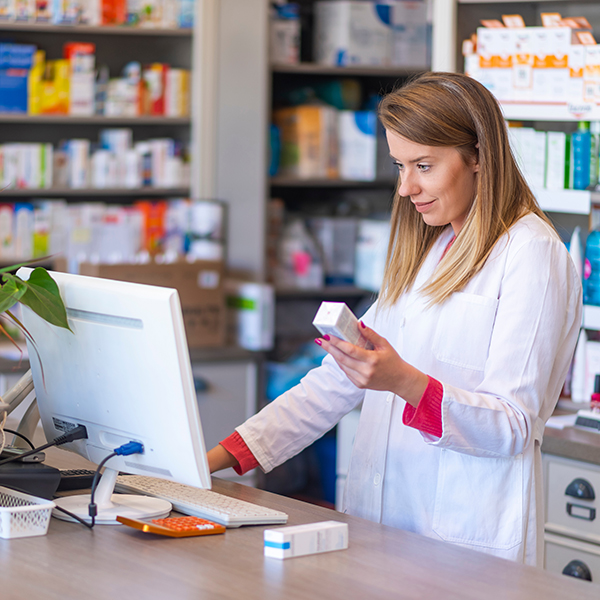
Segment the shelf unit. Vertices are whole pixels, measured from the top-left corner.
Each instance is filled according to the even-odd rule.
[[[81,116],[61,114],[51,115],[32,115],[16,113],[0,113],[0,124],[46,124],[57,125],[61,124],[84,125],[94,125],[110,127],[119,125],[128,126],[137,126],[141,125],[160,126],[168,125],[189,126],[191,123],[191,118],[187,117],[172,117],[150,116],[128,117],[94,116]]]
[[[421,71],[422,69],[407,67],[386,67],[364,66],[354,66],[342,67],[322,65],[309,62],[295,64],[283,64],[271,63],[271,73],[302,74],[329,76],[366,76],[368,77],[377,76],[389,78],[390,77],[407,76],[415,74]]]
[[[170,136],[188,143],[192,149],[191,189],[173,188],[169,189],[111,190],[77,190],[63,189],[41,190],[13,190],[4,192],[5,196],[23,197],[43,195],[48,197],[109,196],[127,203],[131,197],[144,195],[172,197],[184,195],[211,197],[214,189],[214,175],[206,170],[214,167],[214,128],[207,127],[204,135],[200,135],[201,123],[214,121],[213,113],[208,119],[200,110],[206,106],[212,112],[214,90],[213,69],[208,68],[204,71],[193,67],[201,62],[214,46],[214,33],[209,33],[205,40],[198,42],[199,34],[214,30],[214,9],[210,0],[198,2],[195,29],[150,28],[118,26],[57,25],[42,23],[0,23],[0,39],[8,38],[12,41],[35,44],[46,51],[49,58],[60,58],[63,43],[70,40],[90,41],[96,44],[97,64],[108,64],[112,76],[116,76],[127,62],[138,59],[142,64],[160,60],[179,67],[191,69],[192,116],[184,118],[156,116],[120,117],[56,115],[36,115],[0,113],[0,122],[3,126],[0,136],[0,142],[23,141],[56,143],[62,137],[84,137],[95,140],[99,129],[105,127],[129,127],[134,130],[134,140]],[[198,175],[207,173],[211,175],[202,181]],[[207,157],[204,166],[200,167],[202,157]]]
[[[178,197],[189,196],[190,192],[190,188],[154,188],[150,187],[130,188],[61,188],[21,189],[6,189],[1,192],[3,198],[12,197],[41,197],[54,198],[63,197],[67,198],[80,197],[110,197],[118,200],[144,196],[161,197],[159,196],[172,197]]]
[[[522,103],[505,101],[500,104],[507,120],[562,122],[574,122],[582,120],[600,120],[600,106],[590,103],[580,103],[582,104],[553,102],[541,103]]]
[[[544,458],[545,471],[546,523],[545,543],[546,569],[560,574],[574,560],[594,565],[600,552],[597,543],[584,542],[585,538],[575,527],[558,530],[552,525],[558,514],[560,519],[569,519],[566,513],[565,485],[553,486],[553,470],[559,469],[556,463],[562,459],[546,454]],[[507,120],[526,121],[541,125],[545,130],[548,126],[543,123],[574,123],[581,120],[600,120],[600,107],[591,103],[546,102],[542,103],[520,102],[502,102],[502,110]],[[541,24],[539,13],[544,10],[558,11],[564,16],[574,16],[585,15],[597,31],[600,24],[600,10],[597,2],[582,0],[573,3],[563,0],[512,0],[510,12],[520,12],[528,25]],[[453,47],[446,47],[454,55],[458,64],[461,59],[459,45],[460,41],[474,31],[481,18],[499,18],[508,11],[506,3],[489,0],[444,0],[452,3],[456,11],[456,29],[458,34]],[[586,221],[594,204],[600,203],[600,194],[596,192],[572,190],[551,191],[547,190],[533,190],[541,206],[547,212],[569,213],[582,219],[577,223],[584,230],[588,229]],[[600,307],[584,305],[583,328],[600,330]],[[574,464],[573,477],[581,476],[579,465]],[[557,224],[568,216],[560,215]],[[576,222],[571,216],[571,228]]]
[[[27,32],[50,33],[70,35],[88,34],[111,35],[141,36],[164,37],[192,37],[194,31],[190,28],[161,28],[118,26],[62,25],[47,23],[33,23],[1,22],[1,31],[20,32]]]
[[[374,188],[381,187],[390,188],[394,186],[395,181],[391,179],[359,180],[331,179],[303,179],[288,177],[277,176],[270,179],[270,184],[272,188],[363,188]]]
[[[354,78],[359,80],[364,91],[368,93],[380,93],[386,89],[390,89],[398,81],[423,71],[417,67],[385,67],[363,66],[340,67],[317,64],[311,61],[313,52],[305,46],[311,46],[310,35],[303,35],[302,42],[307,44],[301,48],[301,62],[297,64],[268,63],[269,93],[273,96],[266,98],[269,114],[282,95],[281,90],[288,91],[294,87],[308,86],[313,82],[317,83],[335,78]],[[355,190],[360,193],[373,194],[383,194],[386,200],[381,203],[388,209],[396,181],[392,176],[368,181],[358,180],[315,178],[302,179],[294,177],[277,175],[267,180],[266,185],[269,195],[284,199],[287,208],[293,211],[310,212],[329,204],[332,208],[346,193]],[[326,287],[319,290],[317,294],[299,290],[283,292],[277,289],[277,297],[282,301],[288,301],[292,298],[308,300],[311,296],[334,297],[342,299],[346,296],[354,298],[367,296],[371,293],[353,288],[330,288]],[[302,3],[301,15],[310,12],[311,0],[306,0]]]

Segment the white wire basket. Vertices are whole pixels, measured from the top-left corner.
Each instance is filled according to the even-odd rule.
[[[54,502],[0,486],[0,538],[9,539],[46,535],[48,528],[52,511],[55,506]]]

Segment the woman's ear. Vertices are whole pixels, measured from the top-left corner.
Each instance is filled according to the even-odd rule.
[[[480,164],[479,163],[479,150],[480,146],[479,141],[475,146],[475,147],[477,151],[474,156],[474,173],[478,173]]]

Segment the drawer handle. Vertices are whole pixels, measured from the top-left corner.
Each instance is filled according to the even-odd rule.
[[[561,573],[564,575],[569,576],[589,581],[592,582],[592,577],[591,572],[587,565],[583,562],[578,560],[573,560],[568,563]]]
[[[567,503],[567,513],[571,516],[575,518],[579,518],[585,520],[594,521],[596,514],[595,508],[569,503]]]
[[[575,498],[587,500],[595,500],[595,493],[593,488],[591,484],[586,480],[582,478],[576,478],[568,485],[566,489],[565,494],[571,496]]]

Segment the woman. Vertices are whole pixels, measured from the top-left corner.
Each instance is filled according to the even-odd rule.
[[[383,98],[378,114],[386,129],[390,152],[399,170],[387,266],[380,298],[362,319],[363,334],[375,347],[370,352],[329,336],[316,340],[329,354],[321,366],[247,422],[208,454],[212,471],[234,465],[241,472],[258,465],[267,472],[303,449],[338,422],[342,416],[363,402],[344,497],[345,512],[520,562],[543,565],[543,515],[541,443],[545,423],[555,407],[573,352],[582,316],[581,285],[567,250],[537,204],[511,154],[505,122],[493,96],[478,82],[460,74],[428,73]]]

